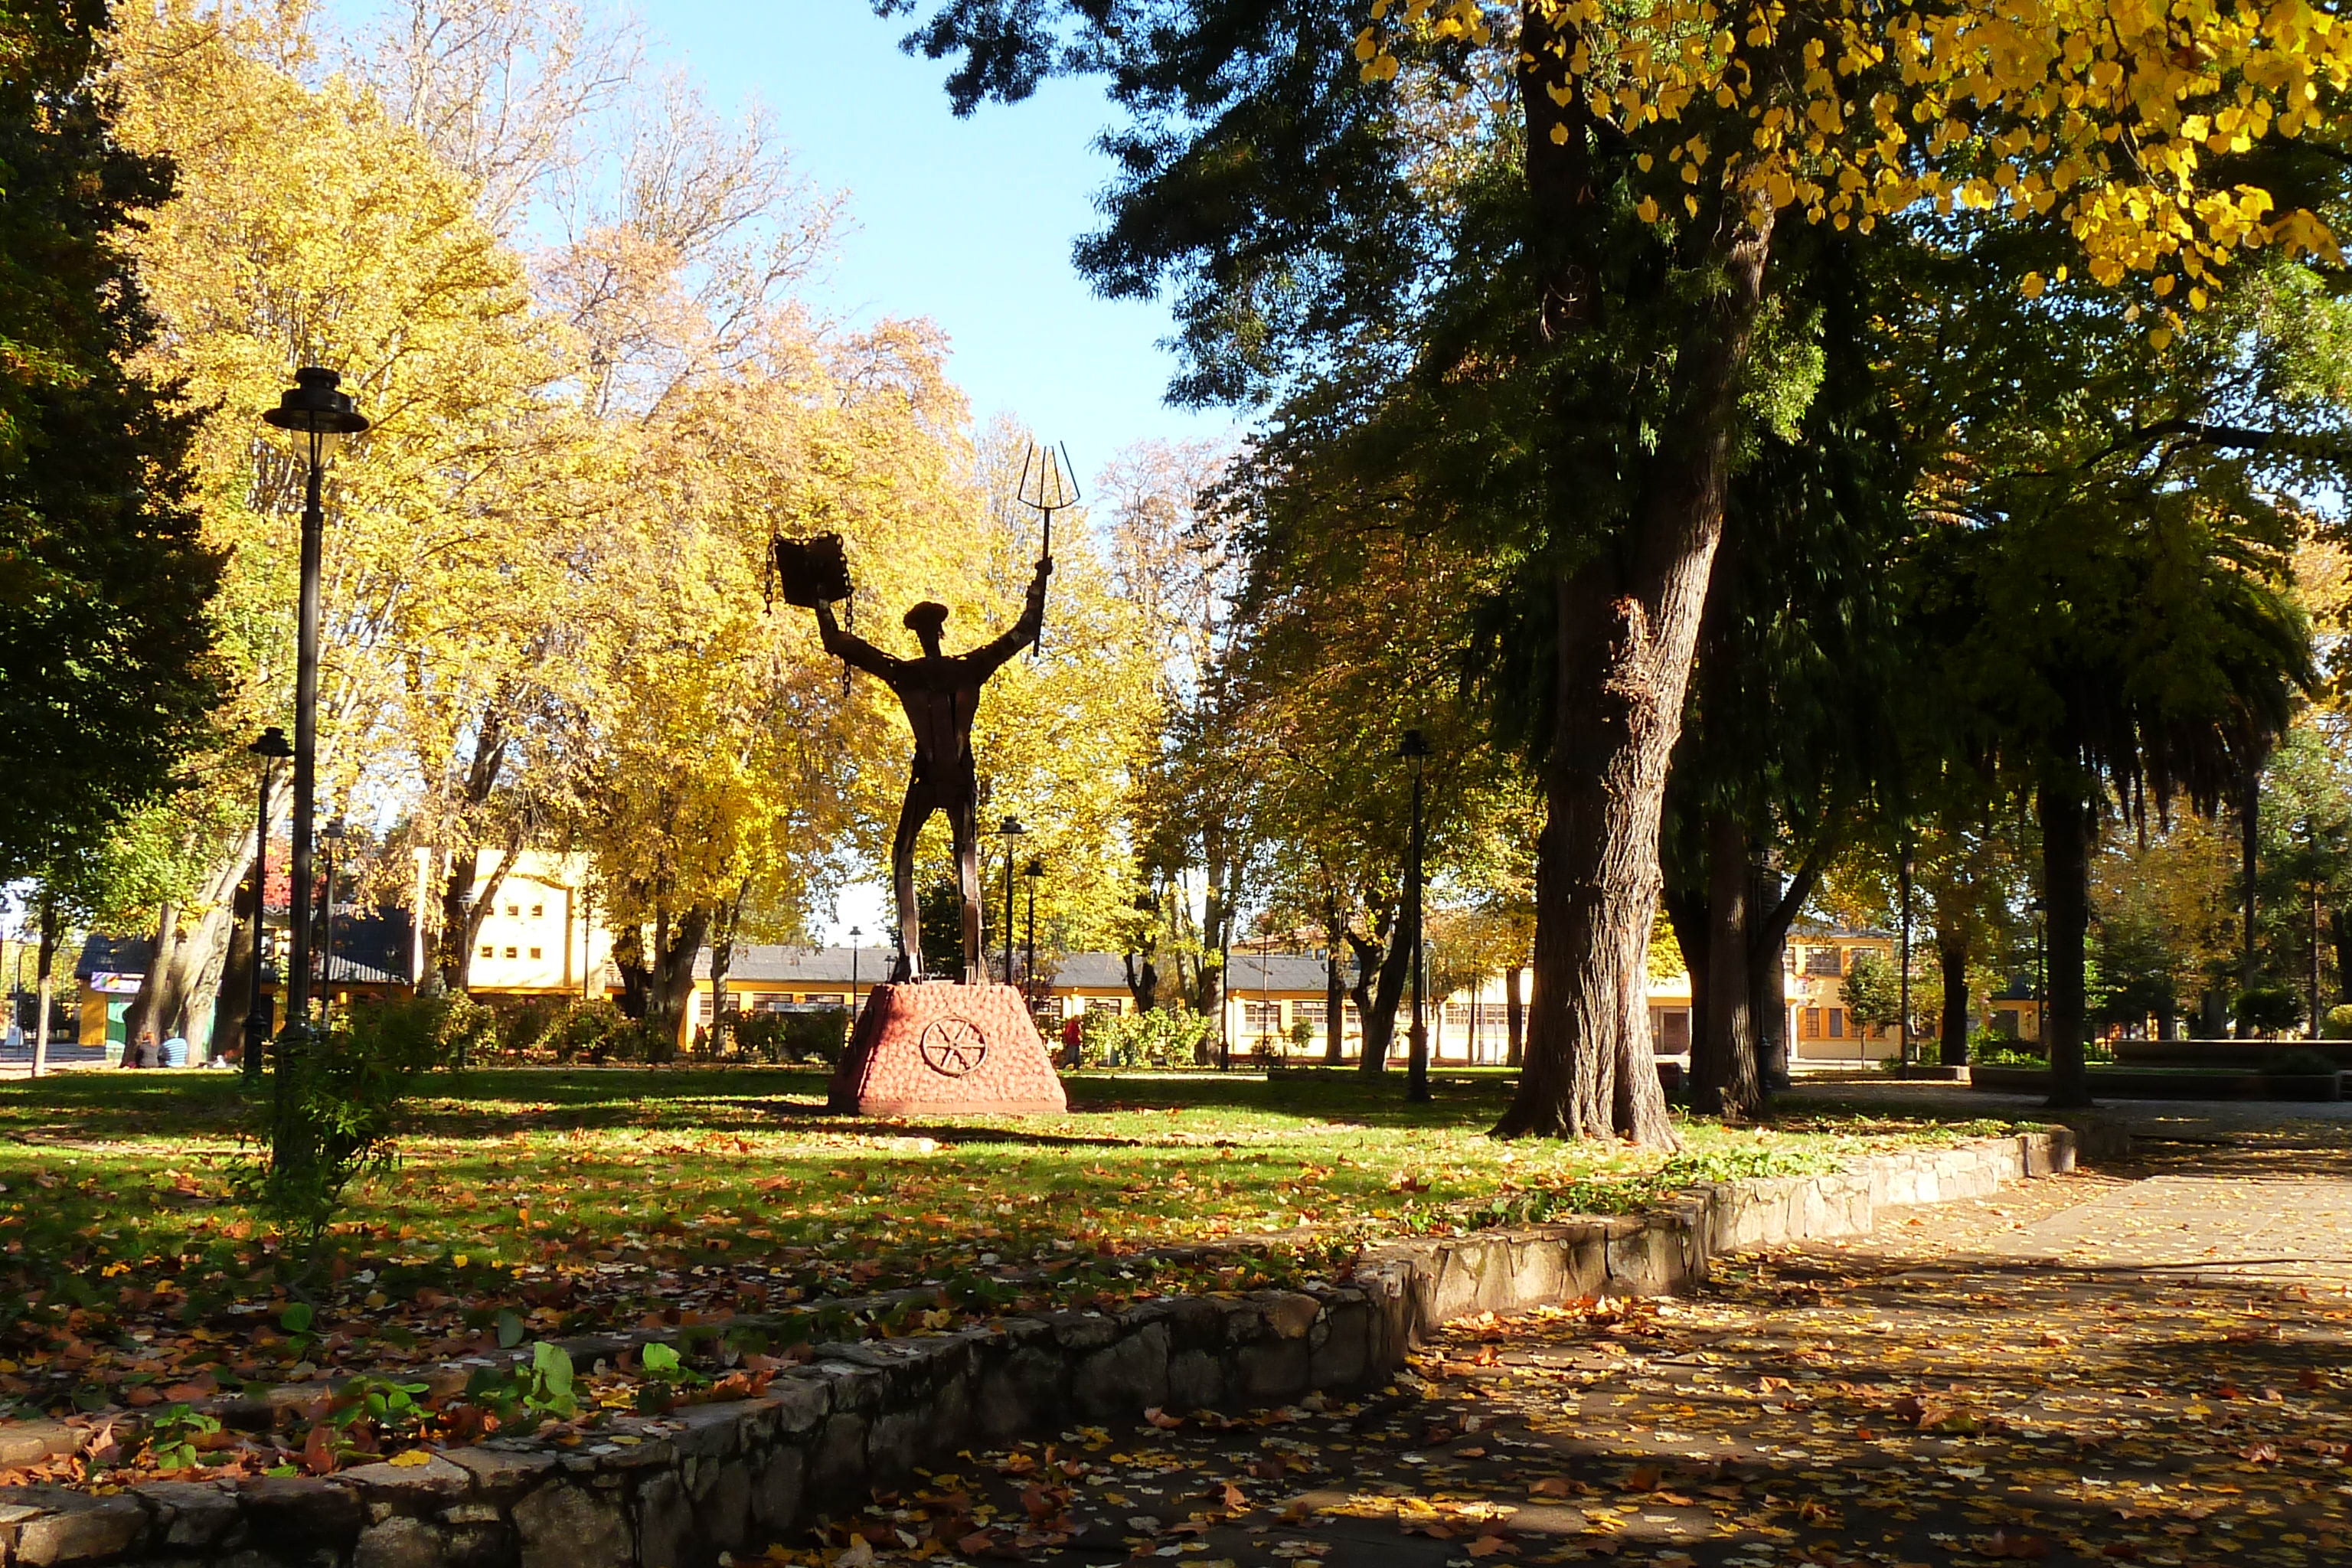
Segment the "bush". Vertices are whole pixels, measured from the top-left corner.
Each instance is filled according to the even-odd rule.
[[[545,1030],[542,1039],[559,1062],[570,1062],[584,1055],[593,1061],[602,1061],[608,1053],[611,1039],[628,1021],[608,996],[572,1001]]]
[[[2336,1061],[2326,1054],[2308,1049],[2280,1052],[2266,1060],[2264,1070],[2273,1074],[2332,1076],[2340,1070]]]
[[[452,1043],[476,1023],[464,998],[425,997],[358,1006],[324,1033],[286,1039],[277,1055],[272,1095],[261,1104],[257,1135],[268,1154],[245,1182],[260,1207],[315,1244],[326,1230],[352,1181],[396,1165],[395,1134],[407,1100],[419,1076],[455,1058]]]
[[[2234,1012],[2241,1028],[2275,1034],[2300,1025],[2305,1017],[2304,997],[2293,987],[2276,984],[2263,984],[2248,988],[2237,996]]]
[[[2344,1004],[2329,1008],[2323,1017],[2322,1027],[2322,1037],[2332,1039],[2352,1039],[2352,1004]]]
[[[1289,1037],[1295,1049],[1303,1051],[1308,1049],[1314,1042],[1316,1032],[1314,1025],[1307,1019],[1301,1017],[1295,1017],[1289,1028]]]
[[[2023,1066],[2039,1067],[2046,1064],[2043,1055],[2036,1046],[1988,1029],[1979,1029],[1969,1037],[1968,1053],[1970,1063],[1991,1066]]]
[[[783,1058],[794,1061],[815,1059],[829,1066],[837,1064],[845,1050],[849,1016],[845,1008],[826,1007],[774,1015],[785,1021],[782,1034]]]
[[[1082,1024],[1081,1052],[1085,1064],[1112,1067],[1190,1067],[1195,1065],[1215,1035],[1215,1019],[1181,1008],[1125,1015],[1104,1012],[1086,1014]]]

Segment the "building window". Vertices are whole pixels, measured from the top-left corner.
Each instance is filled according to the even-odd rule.
[[[1804,956],[1803,972],[1807,976],[1836,976],[1843,973],[1841,950],[1834,947],[1822,947],[1810,950]]]
[[[2021,1037],[2022,1012],[2017,1009],[1998,1009],[1992,1015],[1992,1032],[2004,1038],[2014,1040]]]
[[[518,957],[518,949],[512,946],[509,946],[503,951],[506,958],[511,960]]]
[[[801,998],[804,1005],[842,1007],[846,1005],[847,999],[845,995],[838,994],[805,994]]]
[[[535,904],[530,907],[530,917],[535,920],[543,918],[544,912],[544,906],[541,904]]]
[[[1827,1010],[1828,1021],[1828,1035],[1830,1038],[1837,1039],[1845,1037],[1845,1009],[1833,1007]]]
[[[520,905],[511,903],[507,906],[506,913],[511,918],[520,916]]]
[[[540,947],[535,946],[529,949],[529,957],[533,960],[541,960],[543,955],[543,950]]]
[[[495,951],[493,947],[486,944],[479,948],[479,957],[486,959],[494,958]]]
[[[1086,1002],[1086,1011],[1089,1014],[1107,1014],[1116,1016],[1123,1013],[1123,1003],[1119,997],[1088,997]]]
[[[1507,1031],[1510,1009],[1508,1003],[1480,1003],[1478,1018],[1482,1030]]]
[[[1291,1005],[1294,1019],[1306,1023],[1318,1033],[1324,1031],[1327,1021],[1328,1004],[1320,1001],[1294,1001]]]
[[[1259,1034],[1278,1033],[1282,1027],[1281,1006],[1280,1002],[1260,1001],[1246,1001],[1244,1005],[1244,1022],[1245,1030]]]
[[[1801,1037],[1806,1039],[1818,1039],[1822,1037],[1822,1009],[1815,1007],[1803,1008],[1801,1033]]]

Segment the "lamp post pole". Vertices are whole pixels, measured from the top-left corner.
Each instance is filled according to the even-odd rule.
[[[322,486],[325,459],[333,438],[364,432],[370,422],[357,413],[352,396],[339,390],[340,375],[330,370],[306,366],[296,372],[296,386],[282,394],[279,406],[263,414],[264,422],[294,434],[306,463],[304,508],[300,523],[297,681],[293,772],[290,952],[286,974],[288,1030],[308,1030],[310,1019],[310,908],[314,853],[313,832],[323,531]],[[285,1110],[286,1097],[281,1072],[280,1110]]]
[[[1006,816],[1001,823],[999,831],[1005,840],[1004,910],[1003,935],[1003,971],[1005,984],[1014,984],[1014,866],[1018,838],[1026,833],[1026,827],[1015,817]]]
[[[1423,762],[1431,752],[1422,731],[1407,730],[1399,751],[1411,767],[1411,824],[1407,864],[1407,916],[1410,922],[1410,972],[1412,995],[1406,1098],[1411,1102],[1427,1102],[1433,1098],[1429,1079],[1429,1044],[1424,1008],[1423,941],[1424,813]]]
[[[272,776],[278,762],[292,755],[292,749],[279,726],[270,726],[247,749],[261,760],[257,795],[253,915],[247,1016],[244,1030],[243,1078],[248,1088],[259,1085],[271,1022],[264,994],[262,977],[266,926],[267,851]]]
[[[332,967],[334,931],[334,897],[339,858],[348,832],[344,819],[339,816],[331,820],[320,835],[326,842],[322,900],[320,996],[320,1022],[323,1026],[332,1003]]]
[[[1026,887],[1026,919],[1024,950],[1024,986],[1027,992],[1034,992],[1036,972],[1035,917],[1037,887],[1045,870],[1042,858],[1033,857],[1023,868]],[[1035,1004],[1034,994],[1027,997],[1034,1011]]]

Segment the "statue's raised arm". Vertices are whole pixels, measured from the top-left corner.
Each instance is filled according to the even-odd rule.
[[[828,654],[841,658],[852,667],[888,680],[904,661],[840,626],[831,610],[830,602],[820,600],[813,606],[818,623],[823,647]]]
[[[1048,580],[1054,569],[1051,557],[1041,557],[1027,595],[1023,614],[1013,627],[965,657],[987,672],[992,672],[1025,647],[1034,645],[1041,634]]]

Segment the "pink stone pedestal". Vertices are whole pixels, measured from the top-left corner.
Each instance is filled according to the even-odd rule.
[[[845,1055],[830,1082],[829,1107],[835,1111],[887,1116],[954,1113],[1043,1114],[1066,1112],[1067,1099],[1020,991],[1012,985],[924,983],[877,986],[867,997]]]

